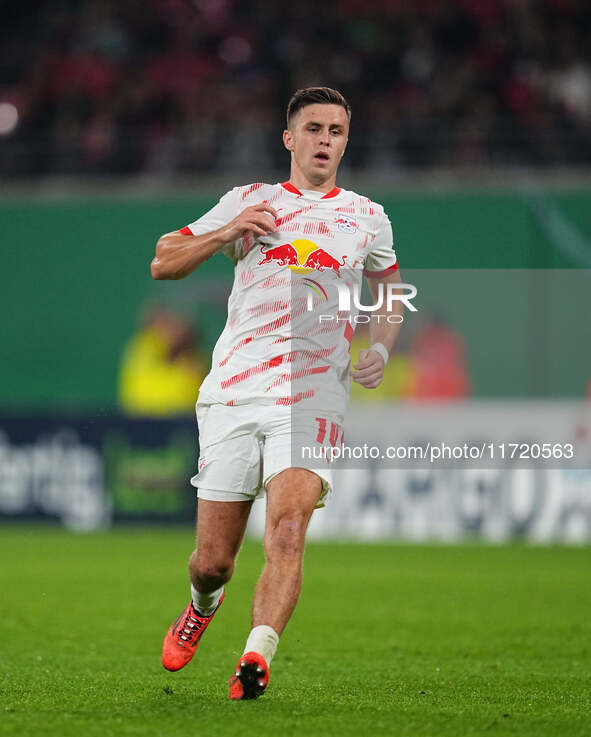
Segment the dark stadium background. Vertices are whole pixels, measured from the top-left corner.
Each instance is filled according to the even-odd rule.
[[[7,704],[0,734],[164,734],[187,733],[195,707],[225,735],[242,726],[225,707],[224,681],[245,628],[251,588],[260,566],[264,505],[259,501],[225,615],[195,669],[173,681],[158,669],[159,640],[186,591],[184,564],[193,542],[194,492],[188,481],[197,464],[198,440],[192,407],[166,416],[126,411],[119,391],[124,353],[154,304],[190,319],[205,363],[224,323],[233,265],[219,255],[183,282],[153,282],[148,268],[158,236],[194,220],[237,183],[287,180],[289,161],[280,141],[286,104],[297,87],[324,84],[341,89],[353,107],[350,141],[337,183],[381,201],[392,222],[402,276],[419,284],[420,306],[462,351],[465,386],[447,397],[401,391],[399,373],[423,324],[408,315],[387,388],[375,398],[353,392],[351,429],[374,407],[392,423],[415,406],[478,411],[488,403],[506,408],[507,433],[524,412],[554,422],[548,407],[577,406],[573,433],[581,460],[576,468],[468,468],[353,471],[343,482],[341,499],[314,516],[300,616],[290,625],[276,662],[277,681],[252,717],[252,727],[290,734],[583,734],[589,717],[588,582],[591,518],[591,348],[588,277],[591,269],[591,6],[582,0],[328,0],[322,3],[219,0],[42,1],[3,5],[0,29],[0,228],[2,278],[0,325],[0,551],[4,593],[0,598],[1,697]],[[377,598],[359,642],[372,659],[362,667],[332,619],[338,610],[345,626],[358,627],[349,599],[352,576],[366,577]],[[87,636],[88,606],[95,613],[96,631],[87,649],[74,644]],[[138,621],[137,599],[146,606]]]

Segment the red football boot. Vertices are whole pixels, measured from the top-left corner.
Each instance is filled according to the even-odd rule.
[[[237,664],[235,673],[229,680],[229,699],[234,700],[253,699],[258,697],[266,690],[269,680],[269,668],[263,656],[256,652],[252,651],[242,655]]]
[[[216,608],[210,616],[204,617],[197,614],[191,602],[172,625],[164,638],[162,652],[162,664],[168,671],[176,671],[182,668],[193,658],[202,635],[224,600],[225,594],[225,589]]]

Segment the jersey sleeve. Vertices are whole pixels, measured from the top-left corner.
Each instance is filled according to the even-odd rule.
[[[239,188],[235,188],[222,196],[216,205],[197,220],[181,229],[179,232],[189,235],[202,235],[218,229],[226,225],[239,214],[238,196],[239,192]],[[235,261],[236,253],[236,248],[237,240],[224,246],[224,247],[219,251]]]
[[[398,269],[398,264],[396,254],[393,247],[393,235],[390,221],[386,214],[382,211],[379,220],[377,231],[372,245],[365,262],[363,272],[366,277],[371,278],[380,278],[384,277]]]

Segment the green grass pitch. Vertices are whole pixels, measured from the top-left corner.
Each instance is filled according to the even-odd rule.
[[[266,694],[255,702],[228,702],[226,684],[248,634],[251,593],[262,563],[261,545],[251,541],[244,546],[225,603],[201,643],[195,660],[175,675],[164,671],[160,663],[160,646],[166,629],[188,601],[186,562],[194,541],[191,529],[118,529],[107,533],[77,536],[53,527],[0,526],[0,734],[22,737],[228,735],[320,735],[462,737],[472,735],[525,735],[566,737],[591,734],[591,548],[540,548],[525,546],[415,546],[310,544],[306,552],[303,591],[297,610],[281,640]]]

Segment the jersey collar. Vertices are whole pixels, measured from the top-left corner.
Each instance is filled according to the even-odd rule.
[[[302,192],[289,182],[289,181],[281,183],[281,186],[288,191],[299,196],[303,196]],[[336,196],[341,192],[341,188],[335,186],[333,189],[321,197],[320,199],[327,199],[332,198]]]

